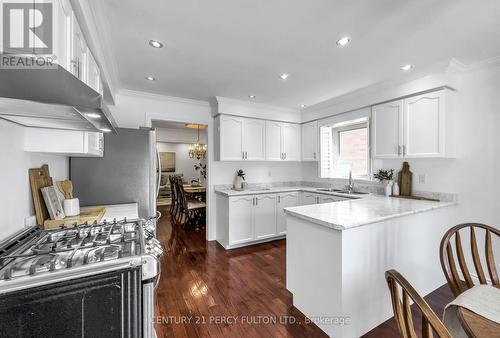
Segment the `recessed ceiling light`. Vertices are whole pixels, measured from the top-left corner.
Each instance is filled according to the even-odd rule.
[[[164,46],[160,41],[154,40],[150,40],[149,43],[149,45],[155,48],[162,48]]]
[[[284,73],[280,75],[280,77],[282,80],[286,80],[289,76],[289,74],[285,73]]]
[[[151,76],[147,76],[145,79],[149,81],[155,81],[156,79],[155,78]]]
[[[300,107],[303,108],[308,107],[304,104],[301,104]]]
[[[101,117],[102,116],[96,113],[87,113],[86,116],[93,119],[100,119]]]
[[[343,37],[339,39],[336,43],[339,47],[344,47],[350,43],[351,39],[350,37]]]
[[[111,129],[107,128],[100,128],[101,131],[106,133],[111,132]]]
[[[411,70],[412,68],[413,70],[413,66],[412,64],[408,64],[400,67],[401,70],[406,72]]]
[[[252,99],[256,98],[256,96],[254,95],[248,95],[249,98]]]

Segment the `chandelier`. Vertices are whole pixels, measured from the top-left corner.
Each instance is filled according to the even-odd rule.
[[[202,157],[206,159],[206,151],[207,147],[206,144],[200,144],[199,132],[200,130],[200,125],[197,125],[197,129],[198,133],[197,143],[193,144],[190,145],[189,150],[189,157],[192,158],[196,157],[199,161]]]

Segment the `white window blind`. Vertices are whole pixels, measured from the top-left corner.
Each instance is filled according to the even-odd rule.
[[[333,171],[333,157],[334,149],[333,142],[332,127],[320,127],[320,177],[332,177]]]

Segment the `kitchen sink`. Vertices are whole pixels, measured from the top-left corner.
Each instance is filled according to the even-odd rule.
[[[318,191],[329,192],[334,192],[343,194],[358,195],[365,195],[369,193],[364,192],[360,192],[354,191],[350,192],[346,190],[337,189],[329,188],[320,188],[316,190]]]

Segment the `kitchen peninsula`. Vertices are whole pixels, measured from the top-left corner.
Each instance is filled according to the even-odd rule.
[[[293,305],[303,313],[331,337],[342,338],[360,336],[393,316],[389,293],[383,273],[390,269],[396,269],[406,275],[420,294],[427,294],[446,282],[438,264],[428,264],[439,261],[439,246],[443,233],[449,228],[456,202],[441,202],[382,197],[373,195],[366,198],[329,203],[285,208],[287,229],[286,268],[286,287],[293,295]]]

